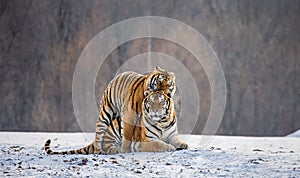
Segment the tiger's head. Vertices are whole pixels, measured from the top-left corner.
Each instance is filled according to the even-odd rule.
[[[169,72],[160,68],[161,67],[156,66],[154,71],[149,74],[148,75],[146,83],[145,81],[146,86],[146,90],[151,91],[159,91],[163,92],[169,96],[170,97],[172,97],[175,93],[176,88],[175,83],[175,75],[173,72]]]
[[[172,121],[172,117],[174,113],[174,104],[172,99],[164,93],[158,91],[152,92],[149,91],[145,92],[146,96],[143,102],[143,113],[145,117],[145,119],[157,124],[166,124]]]

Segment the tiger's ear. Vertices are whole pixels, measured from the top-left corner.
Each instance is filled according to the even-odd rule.
[[[168,70],[163,69],[158,66],[155,66],[155,71],[157,72],[161,72],[169,75],[175,77],[175,74],[172,72],[166,71]],[[175,79],[175,78],[174,77],[174,79]]]
[[[174,77],[175,80],[175,74],[172,72],[168,72],[168,74]]]
[[[155,71],[163,72],[164,70],[159,67],[160,66],[155,66]]]
[[[150,93],[151,92],[147,90],[145,91],[144,92],[144,97],[147,97]]]

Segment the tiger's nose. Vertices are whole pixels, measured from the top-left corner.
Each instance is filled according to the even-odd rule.
[[[156,113],[158,112],[158,109],[153,109],[153,112]]]

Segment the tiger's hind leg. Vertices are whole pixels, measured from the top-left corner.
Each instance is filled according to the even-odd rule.
[[[122,139],[122,133],[121,118],[119,117],[115,117],[117,118],[114,118],[110,125],[108,127],[103,137],[101,145],[102,146],[102,150],[107,154],[114,154],[121,153]]]
[[[105,152],[102,147],[103,144],[102,144],[104,136],[106,133],[110,125],[112,125],[114,120],[117,118],[116,115],[113,110],[114,106],[112,103],[110,96],[111,94],[111,89],[107,89],[105,92],[105,93],[102,98],[101,103],[99,110],[99,116],[96,123],[96,132],[94,144],[94,149],[95,147],[94,153],[97,154]]]
[[[99,117],[96,124],[96,130],[94,144],[94,154],[101,154],[106,153],[103,151],[102,144],[103,138],[109,125],[107,121],[101,117],[101,111],[99,115]]]

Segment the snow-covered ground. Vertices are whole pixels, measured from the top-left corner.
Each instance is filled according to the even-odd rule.
[[[190,150],[185,150],[173,152],[155,153],[131,153],[112,155],[46,155],[42,149],[44,143],[48,138],[52,139],[52,148],[56,150],[63,149],[72,149],[87,145],[94,134],[70,133],[36,133],[14,132],[0,132],[0,177],[9,176],[19,177],[23,176],[28,177],[50,177],[54,176],[63,177],[168,177],[300,177],[300,138],[290,137],[241,137],[215,136],[181,135],[182,139],[186,141],[190,146]]]

